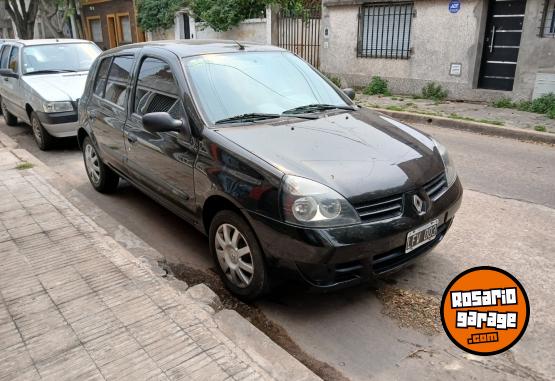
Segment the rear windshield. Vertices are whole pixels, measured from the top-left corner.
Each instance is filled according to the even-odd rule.
[[[46,45],[28,46],[23,49],[22,60],[23,64],[22,69],[23,74],[29,74],[34,72],[55,71],[88,71],[94,59],[102,52],[97,46],[91,43],[68,43],[66,44],[58,44]]]

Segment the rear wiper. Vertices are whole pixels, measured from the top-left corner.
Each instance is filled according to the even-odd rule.
[[[284,111],[284,114],[302,113],[306,113],[322,111],[326,110],[339,109],[352,111],[356,110],[352,106],[344,105],[319,104],[318,104],[310,104],[294,108]]]
[[[61,70],[53,69],[50,69],[46,70],[39,70],[26,73],[26,75],[45,74],[59,73],[76,72],[75,70]]]
[[[290,113],[285,115],[281,114],[263,113],[245,113],[247,114],[242,114],[222,119],[215,122],[215,124],[237,123],[244,122],[254,122],[259,120],[274,119],[284,117],[295,117],[305,119],[317,119],[314,116],[298,115]]]

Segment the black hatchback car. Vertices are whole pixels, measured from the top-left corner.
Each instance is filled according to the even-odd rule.
[[[113,192],[121,176],[209,236],[210,249],[224,282],[232,292],[246,299],[255,298],[268,289],[275,267],[292,269],[311,285],[320,288],[331,288],[349,285],[396,270],[430,250],[444,238],[460,205],[463,190],[444,146],[422,133],[388,117],[355,105],[348,96],[307,63],[288,51],[275,47],[226,41],[195,41],[158,42],[130,45],[104,52],[92,66],[84,94],[79,104],[79,140],[89,178],[94,188],[101,192]]]

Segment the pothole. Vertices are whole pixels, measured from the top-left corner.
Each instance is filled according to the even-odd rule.
[[[248,304],[236,298],[227,290],[217,274],[213,271],[206,271],[180,264],[168,264],[164,263],[162,266],[168,267],[176,278],[186,282],[190,286],[203,283],[212,289],[219,297],[224,308],[234,310],[263,332],[278,345],[294,357],[322,379],[332,381],[347,381],[349,380],[333,367],[326,363],[318,360],[309,355],[300,348],[288,334],[284,328],[267,318],[263,312],[254,304]]]
[[[441,333],[440,308],[440,298],[415,290],[407,289],[403,289],[396,287],[386,286],[378,289],[376,293],[378,298],[383,304],[383,313],[389,317],[395,319],[401,327],[412,328],[417,330],[427,335],[435,335]]]

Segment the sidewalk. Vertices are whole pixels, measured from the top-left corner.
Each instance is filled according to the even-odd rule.
[[[356,102],[362,106],[382,110],[393,113],[407,113],[422,117],[422,119],[438,117],[448,119],[459,124],[490,125],[493,132],[501,130],[520,130],[524,133],[529,133],[535,136],[543,136],[551,140],[555,131],[555,119],[550,119],[545,115],[505,108],[497,108],[484,103],[475,103],[446,101],[439,103],[425,99],[414,99],[410,96],[369,96],[357,92]]]
[[[78,210],[43,178],[35,169],[22,166],[16,152],[0,142],[0,380],[69,379],[108,379],[259,380],[287,379],[316,380],[316,376],[233,311],[219,309],[219,300],[205,285],[188,288],[183,282],[169,280],[133,256],[109,237],[91,220]]]

